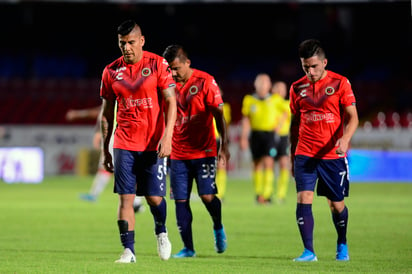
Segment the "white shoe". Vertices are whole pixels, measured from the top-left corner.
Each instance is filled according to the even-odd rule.
[[[159,256],[162,260],[167,260],[169,259],[171,255],[171,251],[172,247],[170,241],[169,241],[167,233],[164,232],[157,235],[156,234],[157,240],[157,248]]]
[[[123,253],[118,260],[115,261],[115,263],[134,263],[136,262],[136,258],[135,256],[129,248],[126,248]]]

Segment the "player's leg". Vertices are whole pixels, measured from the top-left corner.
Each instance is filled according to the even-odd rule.
[[[189,176],[189,171],[190,161],[170,160],[170,173],[171,191],[171,195],[175,201],[175,207],[176,221],[183,244],[183,248],[177,253],[172,256],[174,258],[178,258],[195,257],[196,255],[193,243],[192,228],[192,222],[193,218],[190,206],[190,196],[192,188],[192,182],[193,178]]]
[[[133,154],[129,151],[119,149],[115,149],[114,151],[115,177],[114,192],[119,194],[119,201],[117,221],[121,242],[124,248],[124,251],[120,258],[120,259],[115,262],[122,263],[130,263],[136,261],[134,249],[134,244],[135,234],[134,230],[135,226],[135,217],[133,207],[133,203],[135,195],[136,174],[133,173],[134,158]]]
[[[298,257],[293,260],[296,261],[318,261],[314,250],[313,241],[314,219],[313,217],[312,204],[317,177],[316,168],[316,160],[305,156],[296,155],[295,160],[295,174],[297,197],[296,218],[299,230],[304,247],[303,253]]]
[[[217,196],[223,201],[226,191],[227,179],[227,175],[226,166],[220,162],[218,160],[217,164],[216,181],[217,190],[218,190]],[[216,139],[217,143],[217,151],[219,151],[220,145],[220,139],[218,138]]]
[[[349,193],[348,164],[345,157],[334,160],[326,160],[322,162],[319,168],[322,179],[323,188],[318,189],[319,195],[323,195],[327,197],[328,204],[330,208],[333,222],[337,233],[337,237],[336,260],[343,261],[349,261],[349,255],[347,241],[348,209],[345,204],[344,199]]]
[[[166,225],[167,211],[167,205],[165,197],[166,195],[166,183],[167,159],[158,157],[157,152],[142,152],[139,158],[138,170],[141,170],[142,176],[137,183],[136,190],[136,195],[145,197],[153,217],[155,228],[155,233],[157,240],[157,248],[159,257],[163,260],[169,260],[171,253],[171,244],[168,238]]]
[[[262,157],[264,156],[264,149],[262,149],[261,136],[261,132],[256,131],[252,131],[250,135],[250,141],[249,139],[250,146],[250,150],[253,161],[252,177],[252,181],[256,200],[257,203],[264,203],[263,190],[263,184],[264,186],[263,180],[264,176],[263,175],[263,169],[264,169]]]
[[[87,201],[96,201],[105,188],[112,177],[112,173],[109,172],[104,169],[102,165],[103,163],[103,156],[101,155],[99,160],[98,167],[97,171],[93,179],[93,180],[92,184],[88,193],[80,194],[80,199]],[[113,151],[111,150],[112,155],[113,155]]]
[[[216,175],[216,183],[218,191],[217,197],[218,196],[222,201],[224,197],[226,192],[227,180],[227,172],[225,166],[220,166],[218,163],[218,167]]]
[[[216,196],[217,190],[215,186],[215,171],[216,157],[209,157],[205,158],[193,160],[194,166],[194,170],[198,193],[202,200],[211,217],[213,224],[213,228],[215,239],[215,249],[217,253],[222,253],[226,250],[227,246],[226,236],[222,222],[222,205],[220,199]]]
[[[287,193],[290,180],[290,167],[289,169],[290,160],[288,152],[289,143],[288,142],[288,136],[281,136],[279,141],[278,150],[278,157],[277,155],[279,166],[279,172],[277,180],[277,188],[276,193],[278,203],[284,203]]]
[[[287,193],[290,180],[289,160],[289,156],[281,156],[278,161],[279,161],[279,175],[277,181],[277,192],[276,190],[277,199],[279,203],[283,203],[285,201]]]
[[[263,157],[263,163],[264,167],[263,176],[263,194],[264,202],[267,203],[271,203],[274,189],[274,158],[268,155]]]

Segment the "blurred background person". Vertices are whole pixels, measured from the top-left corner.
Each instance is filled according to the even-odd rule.
[[[223,166],[222,162],[218,161],[217,166],[216,179],[216,183],[218,191],[217,195],[221,200],[222,202],[225,195],[227,187],[227,175],[228,161],[225,166],[224,164]],[[225,119],[226,123],[226,127],[227,131],[229,130],[229,126],[231,122],[231,107],[229,103],[224,101],[223,106],[223,115]],[[219,151],[221,141],[219,131],[217,130],[215,118],[214,121],[215,133],[217,144],[217,150]],[[220,87],[220,91],[223,98],[223,92],[221,88]]]
[[[291,113],[287,96],[288,91],[286,82],[281,81],[274,81],[271,91],[273,95],[273,100],[275,101],[276,111],[276,120],[277,120],[275,129],[276,137],[276,155],[274,156],[275,162],[275,174],[276,191],[275,189],[276,202],[280,204],[284,203],[287,193],[290,180],[290,159],[289,138],[289,134],[291,118]],[[278,163],[277,170],[276,169],[276,163]]]
[[[270,203],[273,195],[274,173],[274,158],[276,150],[275,145],[275,135],[276,113],[275,102],[271,93],[272,82],[268,74],[264,73],[260,73],[256,77],[254,82],[255,92],[244,96],[241,109],[242,115],[241,125],[240,148],[243,150],[250,148],[253,161],[252,179],[257,202],[260,204]]]
[[[93,140],[93,148],[97,150],[100,155],[97,170],[94,176],[92,183],[88,192],[80,194],[79,198],[84,201],[95,202],[99,197],[106,187],[109,182],[112,178],[112,174],[104,169],[102,160],[103,158],[101,153],[102,141],[102,136],[100,128],[100,119],[101,105],[95,107],[83,109],[69,109],[66,114],[66,120],[72,122],[82,120],[97,120],[96,124],[95,129]],[[144,207],[143,200],[141,196],[136,196],[134,202],[134,212],[143,212],[145,208]],[[112,150],[112,143],[111,146]]]

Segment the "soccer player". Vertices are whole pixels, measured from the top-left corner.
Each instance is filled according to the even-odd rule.
[[[266,204],[271,202],[274,186],[274,157],[276,152],[275,143],[276,108],[271,91],[272,84],[269,75],[265,73],[261,73],[256,76],[254,83],[255,89],[255,93],[246,95],[243,99],[241,112],[242,112],[240,147],[243,150],[250,148],[253,161],[253,169],[252,173],[253,183],[256,199],[259,204]]]
[[[66,114],[66,120],[70,121],[87,120],[97,120],[93,141],[93,145],[95,149],[101,150],[102,141],[102,137],[100,129],[100,124],[101,105],[91,108],[81,109],[70,109]],[[109,182],[112,177],[112,173],[105,170],[103,166],[103,157],[102,153],[98,165],[97,170],[88,193],[84,193],[80,194],[80,199],[91,202],[95,202],[103,191]],[[135,212],[144,212],[144,206],[142,201],[142,197],[136,196],[133,204]],[[110,147],[112,149],[112,143]]]
[[[191,68],[191,62],[182,46],[178,45],[170,45],[165,50],[163,54],[169,65],[177,85],[176,92],[178,111],[173,137],[173,148],[170,158],[171,197],[175,200],[175,206],[177,223],[184,248],[172,256],[175,258],[196,257],[192,233],[192,214],[190,206],[190,196],[194,179],[197,185],[197,192],[210,215],[212,219],[215,242],[215,249],[217,253],[222,253],[227,249],[226,236],[222,221],[222,213],[221,200],[216,196],[218,190],[215,183],[217,160],[226,165],[230,157],[226,124],[223,114],[223,103],[219,88],[213,76],[205,72]],[[217,151],[216,137],[214,130],[213,119],[215,119],[221,142],[219,151]]]
[[[278,162],[278,173],[276,177],[276,189],[275,193],[277,202],[280,204],[284,203],[287,193],[290,180],[290,166],[289,143],[289,135],[291,116],[289,100],[285,99],[288,91],[286,83],[282,81],[277,81],[273,83],[271,91],[275,102],[276,110],[276,125],[275,129],[276,137],[276,145],[275,166]]]
[[[123,55],[105,67],[103,73],[100,94],[103,100],[102,111],[102,125],[104,166],[107,171],[114,172],[114,192],[119,195],[118,219],[117,223],[124,251],[117,263],[132,263],[136,261],[134,249],[135,225],[135,216],[133,208],[133,202],[136,195],[145,197],[154,219],[154,228],[157,239],[158,254],[162,260],[170,259],[171,249],[171,244],[168,238],[166,226],[167,211],[165,198],[166,192],[166,166],[167,158],[171,152],[171,145],[174,125],[176,120],[176,108],[175,85],[166,60],[159,55],[143,50],[145,39],[139,26],[132,19],[122,23],[117,29],[118,45]],[[110,142],[113,130],[116,104],[117,105],[116,122],[116,128],[114,133],[113,156],[110,152]]]
[[[292,117],[290,136],[291,142],[292,169],[296,182],[297,197],[296,218],[304,248],[303,253],[293,261],[317,261],[313,244],[313,238],[314,220],[312,210],[315,186],[317,183],[317,195],[326,196],[331,212],[333,222],[337,232],[337,241],[336,260],[343,261],[349,260],[347,241],[348,210],[343,200],[349,193],[349,186],[348,163],[346,157],[350,141],[358,126],[358,117],[355,97],[350,83],[347,78],[326,69],[328,61],[321,43],[315,39],[310,39],[302,42],[299,46],[298,51],[302,68],[306,75],[292,84],[290,88],[290,105]]]

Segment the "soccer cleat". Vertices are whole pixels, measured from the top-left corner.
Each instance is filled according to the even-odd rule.
[[[318,260],[315,254],[311,251],[305,248],[301,256],[297,257],[298,258],[293,259],[293,261],[302,262],[311,262],[316,261]]]
[[[157,249],[159,256],[162,260],[167,260],[169,259],[171,255],[171,251],[172,247],[166,232],[164,232],[157,235],[156,234],[157,240]]]
[[[227,241],[225,232],[223,226],[221,229],[215,230],[214,229],[215,245],[215,249],[217,253],[222,253],[226,250],[227,246],[226,240]]]
[[[338,244],[336,254],[336,260],[339,261],[349,261],[349,257],[347,244]]]
[[[86,193],[84,194],[80,194],[80,196],[79,196],[81,200],[92,202],[95,202],[97,198],[96,197],[96,196]]]
[[[115,263],[134,263],[136,262],[136,258],[135,256],[129,248],[125,248],[125,249],[123,253],[118,260],[115,261]]]
[[[172,258],[187,258],[196,257],[196,255],[195,251],[189,249],[185,247],[183,249],[178,252],[178,253],[173,255]]]

